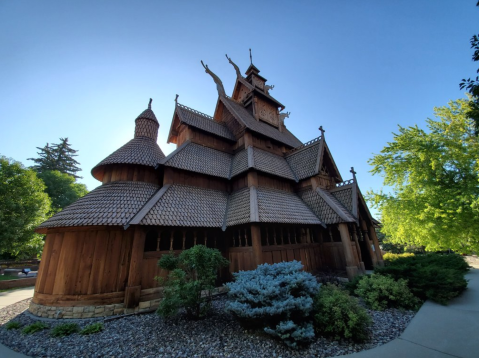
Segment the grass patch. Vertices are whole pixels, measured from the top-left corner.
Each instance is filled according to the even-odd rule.
[[[16,280],[21,278],[19,276],[9,275],[0,275],[0,281],[12,280]]]
[[[87,326],[79,333],[82,335],[87,335],[101,332],[104,328],[103,324],[99,322],[98,323],[94,323]]]
[[[79,327],[78,324],[74,323],[66,323],[55,326],[52,330],[51,333],[52,338],[53,337],[59,337],[68,336],[79,331]]]
[[[45,329],[46,329],[50,327],[46,324],[42,322],[36,322],[32,324],[25,327],[22,331],[23,334],[32,334]]]
[[[17,329],[21,328],[22,325],[19,322],[15,321],[12,321],[8,322],[5,326],[6,329],[8,330]]]

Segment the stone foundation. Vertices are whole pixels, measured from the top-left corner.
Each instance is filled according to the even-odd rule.
[[[32,302],[30,303],[29,312],[38,317],[56,319],[79,319],[104,317],[127,314],[152,311],[157,309],[161,300],[162,299],[155,299],[155,300],[140,302],[138,307],[129,309],[124,307],[124,303],[96,306],[81,306],[75,307],[53,306],[47,306],[36,304]]]

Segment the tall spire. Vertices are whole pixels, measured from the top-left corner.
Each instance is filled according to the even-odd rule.
[[[252,58],[252,52],[250,47],[249,51],[250,55],[250,65],[253,65]]]
[[[152,98],[150,98],[147,109],[142,112],[135,120],[135,138],[140,137],[147,137],[152,139],[156,141],[158,136],[159,124],[154,113],[151,109]]]

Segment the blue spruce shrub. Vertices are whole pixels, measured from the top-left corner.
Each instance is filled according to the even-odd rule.
[[[263,328],[265,332],[281,339],[289,346],[295,347],[299,344],[311,342],[314,337],[314,332],[312,321],[313,299],[319,290],[319,285],[314,277],[309,273],[302,271],[302,264],[297,261],[291,261],[271,265],[267,264],[259,265],[256,270],[242,271],[234,274],[235,281],[227,284],[229,290],[228,295],[230,299],[226,306],[226,310],[234,315],[240,322],[244,326],[252,328]]]

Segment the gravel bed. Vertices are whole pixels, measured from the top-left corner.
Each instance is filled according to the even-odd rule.
[[[335,341],[320,337],[308,347],[300,350],[292,350],[268,336],[244,331],[234,319],[222,309],[227,299],[223,296],[214,300],[212,313],[208,318],[198,321],[188,321],[182,317],[172,320],[166,321],[154,313],[129,316],[109,321],[104,323],[105,331],[87,336],[76,334],[67,337],[57,338],[50,337],[50,329],[25,336],[18,330],[10,330],[0,327],[0,342],[14,350],[32,357],[77,357],[154,358],[212,357],[252,358],[257,357],[273,358],[302,357],[328,357],[352,353],[376,347],[392,340],[400,335],[414,316],[414,312],[391,309],[381,312],[368,310],[373,322],[370,333],[370,340],[363,344],[357,344],[347,341]],[[29,307],[30,298],[0,310],[0,324],[3,325],[13,319],[24,325],[33,324],[36,320],[22,312]],[[81,328],[93,322],[92,320],[76,320]],[[52,327],[70,320],[60,321],[48,324]]]

